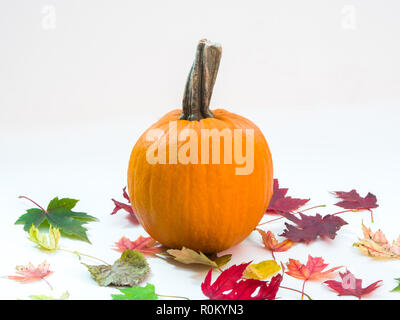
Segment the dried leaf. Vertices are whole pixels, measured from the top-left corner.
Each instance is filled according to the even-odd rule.
[[[126,237],[122,237],[119,241],[115,243],[117,251],[122,252],[128,249],[132,250],[136,250],[146,255],[150,256],[165,251],[165,247],[164,249],[157,241],[150,237],[145,237],[139,236],[139,238],[134,241],[132,241]]]
[[[158,298],[157,294],[155,293],[155,289],[154,285],[148,283],[145,287],[135,286],[131,288],[117,289],[123,294],[111,294],[112,298],[112,300],[157,300]]]
[[[38,228],[37,228],[33,225],[32,225],[29,231],[29,240],[37,244],[41,249],[51,251],[55,251],[59,249],[59,245],[60,233],[59,229],[55,228],[54,228],[50,225],[49,229],[48,238],[47,238],[46,234],[41,234]]]
[[[228,263],[231,258],[231,254],[226,255],[219,257],[215,256],[214,259],[207,257],[204,253],[200,252],[184,247],[180,250],[176,249],[170,249],[166,251],[177,261],[186,264],[198,264],[207,265],[216,268],[220,267]]]
[[[248,265],[243,274],[243,277],[250,279],[263,280],[275,274],[282,269],[281,268],[274,260],[266,260],[256,264],[252,264]]]
[[[282,252],[286,251],[290,249],[294,243],[290,240],[285,240],[281,242],[277,241],[274,234],[270,231],[266,232],[260,229],[256,229],[260,234],[262,237],[265,248],[273,252]]]
[[[341,218],[333,215],[325,215],[323,218],[319,213],[314,216],[308,216],[302,213],[299,213],[300,219],[294,215],[289,213],[284,213],[281,215],[297,224],[297,226],[291,225],[285,222],[286,230],[280,235],[287,238],[292,241],[297,242],[301,242],[308,243],[318,238],[318,237],[334,239],[336,235],[336,233],[342,226],[348,223]]]
[[[380,286],[382,280],[377,281],[362,289],[362,280],[356,278],[349,270],[344,273],[339,273],[340,277],[341,277],[341,281],[330,280],[323,282],[326,284],[333,290],[337,292],[339,296],[354,296],[359,298],[360,300],[362,296],[369,294]]]
[[[128,250],[130,249],[124,251],[119,259],[112,265],[98,265],[96,266],[84,264],[88,269],[93,279],[101,286],[133,286],[143,281],[149,272],[149,266],[146,260],[142,254],[135,250]]]
[[[35,282],[36,281],[42,280],[53,272],[49,270],[50,265],[45,261],[44,262],[40,264],[36,267],[31,263],[28,264],[28,266],[21,266],[23,265],[16,266],[16,272],[19,276],[8,276],[9,279],[17,281],[23,283]]]
[[[269,206],[266,213],[271,214],[279,214],[285,212],[291,212],[297,210],[301,207],[305,205],[310,199],[301,199],[293,198],[289,196],[287,197],[288,188],[279,188],[279,184],[278,179],[274,179],[273,194],[271,199],[269,203]]]
[[[244,263],[246,264],[234,265],[222,272],[215,281],[211,285],[212,269],[210,269],[205,279],[201,285],[202,293],[212,300],[274,300],[280,284],[282,280],[282,275],[279,274],[271,279],[271,282],[252,279],[242,279],[243,273],[250,263]],[[257,289],[259,289],[257,294],[253,295]]]
[[[359,239],[359,242],[353,244],[360,249],[362,253],[372,257],[379,258],[396,259],[400,259],[400,235],[396,241],[393,241],[391,245],[386,238],[385,234],[380,230],[374,232],[369,228],[367,228],[362,222],[362,226],[364,237],[363,239]]]

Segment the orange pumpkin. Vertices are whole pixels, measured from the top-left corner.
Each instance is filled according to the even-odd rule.
[[[176,248],[186,247],[208,253],[214,253],[228,248],[244,240],[258,224],[267,209],[273,190],[273,175],[271,155],[266,140],[257,126],[245,118],[221,109],[210,111],[209,104],[221,57],[221,46],[202,39],[197,48],[196,56],[186,86],[182,110],[171,111],[150,127],[139,139],[132,150],[128,171],[128,189],[133,209],[138,219],[149,235],[167,247]],[[253,166],[246,172],[243,155],[249,153],[253,153]]]

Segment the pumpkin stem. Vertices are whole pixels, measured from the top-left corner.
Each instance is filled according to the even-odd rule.
[[[210,100],[217,75],[221,57],[222,49],[220,45],[216,43],[213,43],[203,38],[198,44],[195,59],[191,68],[186,84],[183,101],[183,111],[180,117],[181,120],[198,121],[205,118],[215,117],[209,109]]]

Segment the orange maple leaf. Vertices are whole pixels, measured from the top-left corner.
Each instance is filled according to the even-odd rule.
[[[274,253],[275,252],[282,252],[286,251],[290,249],[294,243],[293,241],[289,240],[285,240],[281,242],[277,241],[274,234],[270,231],[266,232],[260,229],[256,229],[260,234],[262,237],[265,248],[271,251],[274,258],[275,260]]]
[[[305,284],[308,280],[315,281],[319,281],[334,277],[335,275],[334,271],[338,269],[342,268],[342,266],[332,268],[328,270],[322,271],[328,266],[321,257],[313,257],[309,254],[308,259],[306,266],[299,261],[294,259],[289,259],[289,263],[286,264],[289,271],[285,273],[297,279],[303,280],[302,295],[303,300],[303,295]]]
[[[9,279],[17,281],[23,283],[36,282],[34,281],[44,280],[51,288],[51,286],[44,278],[54,272],[49,270],[50,265],[45,261],[44,262],[40,264],[36,267],[31,263],[29,262],[28,266],[21,266],[23,265],[16,266],[16,272],[19,276],[8,276]]]
[[[165,250],[157,241],[150,237],[145,237],[139,236],[139,238],[134,241],[132,241],[126,237],[122,237],[119,241],[115,243],[116,247],[115,250],[122,252],[128,249],[132,250],[136,250],[143,253],[143,254],[150,255],[154,255],[157,253],[165,251]]]

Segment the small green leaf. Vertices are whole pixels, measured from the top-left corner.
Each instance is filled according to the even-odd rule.
[[[135,250],[128,250],[130,249],[124,251],[119,259],[115,261],[113,265],[88,265],[84,264],[88,269],[93,279],[101,286],[107,286],[111,285],[118,286],[133,286],[143,281],[149,272],[149,266],[144,256],[139,252]]]
[[[123,294],[111,294],[112,300],[157,300],[158,298],[157,294],[155,293],[155,289],[154,285],[148,283],[145,287],[135,286],[131,288],[117,289]]]
[[[69,292],[67,291],[65,291],[59,298],[55,298],[51,296],[43,295],[30,295],[29,297],[33,300],[65,300],[69,298]]]
[[[392,291],[393,292],[400,292],[400,278],[395,278],[396,282],[397,280],[398,282],[397,288],[396,286]]]

